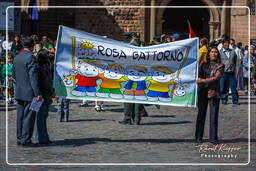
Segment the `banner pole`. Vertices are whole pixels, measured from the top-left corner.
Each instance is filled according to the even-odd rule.
[[[72,69],[75,70],[76,69],[75,66],[75,47],[76,37],[74,36],[72,36]],[[76,81],[75,77],[73,77],[73,86],[75,89],[75,81]]]
[[[186,52],[185,57],[179,67],[178,71],[176,75],[176,78],[178,78],[180,73],[180,71],[183,65],[187,59],[190,48],[191,47],[187,47],[187,48]],[[175,82],[171,91],[170,96],[172,99],[174,92],[174,91],[176,88],[176,84]]]

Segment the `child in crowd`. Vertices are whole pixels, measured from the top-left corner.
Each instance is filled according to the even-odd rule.
[[[3,59],[1,56],[0,61],[0,99],[3,99],[3,95],[4,85],[4,78],[6,77],[3,77],[2,70],[5,63],[4,57]]]
[[[7,89],[6,100],[8,104],[12,104],[13,103],[13,99],[14,83],[15,81],[13,77],[12,78],[13,72],[13,55],[10,53],[9,52],[7,59],[7,63],[5,64],[4,65],[2,69],[2,78],[5,78],[7,74],[7,79],[6,77],[5,82],[4,86],[5,85]],[[7,69],[7,73],[6,72],[6,67]]]
[[[95,110],[98,112],[104,111],[104,105],[102,101],[95,101]]]

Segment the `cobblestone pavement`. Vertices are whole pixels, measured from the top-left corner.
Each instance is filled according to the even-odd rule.
[[[79,108],[78,106],[79,102],[72,101],[70,112],[70,122],[56,122],[56,103],[53,103],[48,122],[49,135],[54,144],[33,148],[24,148],[16,146],[16,125],[15,106],[9,106],[8,113],[8,163],[88,163],[146,163],[150,164],[159,163],[202,163],[211,163],[215,166],[112,166],[28,166],[11,166],[6,164],[5,149],[5,107],[2,101],[0,104],[0,131],[1,135],[0,144],[0,170],[72,170],[115,170],[119,171],[138,170],[171,170],[188,171],[193,170],[216,171],[243,170],[248,171],[256,169],[256,131],[255,127],[256,96],[251,96],[251,161],[249,165],[241,166],[221,166],[217,163],[233,164],[248,163],[248,103],[247,96],[241,95],[241,106],[230,104],[224,106],[220,105],[219,124],[219,133],[220,143],[217,147],[208,143],[209,117],[207,117],[204,137],[206,141],[203,145],[213,148],[216,147],[215,151],[211,150],[205,151],[194,143],[194,138],[196,115],[196,109],[190,108],[162,106],[159,110],[154,106],[145,106],[150,116],[142,118],[142,125],[138,126],[134,125],[121,125],[117,122],[123,119],[123,103],[105,103],[105,112],[95,112],[92,102],[89,107]],[[226,151],[228,147],[233,148],[233,151]]]

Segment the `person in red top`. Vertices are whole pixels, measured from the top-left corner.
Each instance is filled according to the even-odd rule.
[[[96,61],[86,60],[80,60],[76,71],[73,71],[72,75],[74,74],[76,80],[77,80],[75,89],[71,93],[75,96],[95,96],[96,90],[95,86],[96,87],[97,86],[96,82],[99,78],[98,73],[99,75],[99,71],[97,67],[98,63]]]

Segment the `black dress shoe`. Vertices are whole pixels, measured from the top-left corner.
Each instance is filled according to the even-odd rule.
[[[38,147],[38,144],[35,144],[31,142],[28,143],[22,144],[20,145],[23,147]]]
[[[148,117],[150,116],[146,113],[145,113],[140,116],[142,117]]]
[[[127,125],[132,125],[132,122],[130,121],[119,121],[120,124]]]
[[[237,102],[233,102],[234,105],[239,105],[241,104]]]
[[[203,143],[203,140],[201,139],[196,139],[195,142],[199,144]]]
[[[214,146],[215,145],[219,144],[219,141],[217,140],[210,140],[210,144],[211,142]]]
[[[39,145],[48,145],[53,143],[53,142],[49,140],[50,141],[44,142],[39,142]]]

